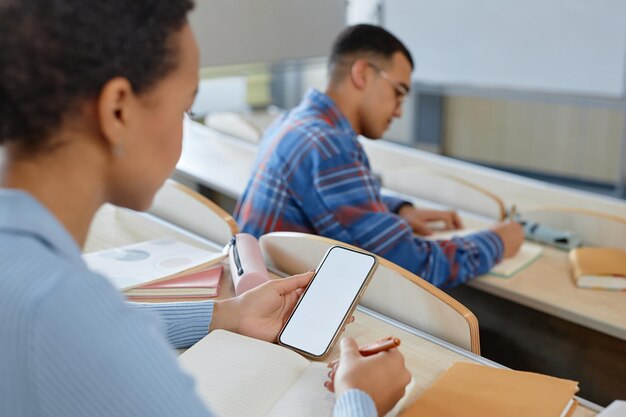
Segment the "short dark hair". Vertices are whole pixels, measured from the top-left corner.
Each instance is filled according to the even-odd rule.
[[[194,6],[193,0],[1,0],[0,5],[0,145],[13,140],[28,149],[35,149],[60,126],[65,115],[76,109],[81,100],[96,96],[109,79],[119,76],[127,78],[137,94],[145,92],[177,65],[178,51],[172,46],[171,35],[181,29],[187,21],[187,14]]]
[[[338,36],[334,42],[329,60],[329,66],[332,67],[348,58],[362,54],[370,54],[389,59],[397,52],[402,53],[407,59],[412,67],[414,67],[414,63],[410,52],[402,42],[392,34],[382,27],[368,24],[358,24],[344,29]]]

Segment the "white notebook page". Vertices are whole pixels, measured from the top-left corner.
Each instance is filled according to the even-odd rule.
[[[181,366],[196,379],[196,391],[208,407],[220,417],[296,417],[331,417],[336,397],[323,386],[328,377],[329,368],[325,362],[311,362],[298,354],[283,347],[221,330],[215,330],[179,357]],[[395,417],[405,405],[405,401],[415,384],[413,379],[406,389],[406,396],[384,417]]]
[[[221,417],[247,417],[264,416],[305,371],[311,362],[296,353],[279,346],[221,330],[217,330],[212,332],[179,357],[181,365],[196,381],[196,390],[202,399],[215,414]]]

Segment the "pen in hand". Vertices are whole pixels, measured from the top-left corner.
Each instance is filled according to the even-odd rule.
[[[359,353],[363,356],[369,356],[385,351],[389,350],[396,347],[400,345],[400,339],[392,337],[387,337],[382,339],[381,339],[374,343],[369,345],[364,346],[359,348]]]
[[[400,345],[400,339],[391,336],[379,340],[374,343],[364,346],[359,348],[359,353],[363,356],[369,356],[395,348]],[[336,370],[339,363],[338,359],[331,361],[328,365],[328,367],[332,368],[329,374],[330,379],[333,380],[334,374]]]
[[[516,206],[514,203],[508,213],[508,220],[512,222],[515,221],[516,210]]]

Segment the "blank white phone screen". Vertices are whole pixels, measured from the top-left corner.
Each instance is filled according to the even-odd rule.
[[[354,299],[358,294],[375,263],[375,257],[335,246],[329,252],[314,278],[280,336],[280,342],[315,356],[321,356],[330,344],[335,334],[349,310]]]

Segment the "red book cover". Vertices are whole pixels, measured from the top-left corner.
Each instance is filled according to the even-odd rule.
[[[151,283],[125,291],[126,296],[134,298],[165,298],[169,297],[176,298],[204,298],[217,296],[219,293],[221,275],[224,267],[220,265],[216,267],[186,275]]]

